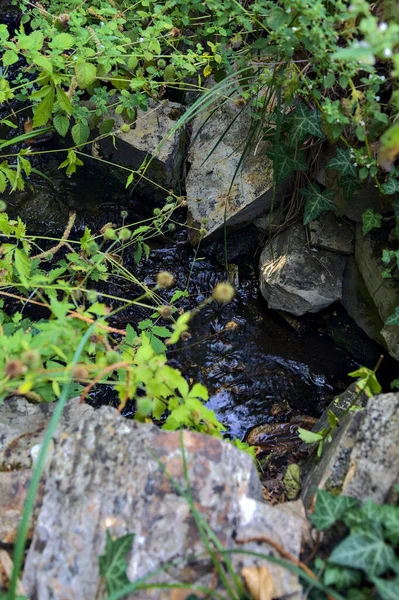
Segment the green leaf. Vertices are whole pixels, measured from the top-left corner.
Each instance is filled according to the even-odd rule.
[[[54,103],[54,87],[49,87],[48,91],[42,100],[39,104],[34,110],[33,127],[38,127],[44,125],[48,122],[51,117]]]
[[[398,192],[399,192],[399,180],[393,177],[389,177],[388,181],[384,184],[381,186],[382,190],[385,195],[392,195]]]
[[[336,156],[332,158],[327,162],[326,167],[328,169],[333,169],[337,171],[342,175],[349,175],[353,177],[357,177],[357,171],[352,159],[351,155],[349,150],[345,150],[337,146]]]
[[[385,506],[380,507],[383,509],[381,519],[383,525],[385,529],[385,536],[392,544],[399,545],[399,506]]]
[[[17,53],[12,50],[6,50],[3,55],[2,60],[3,66],[6,67],[11,65],[15,63],[19,60],[19,57]]]
[[[166,328],[166,327],[154,325],[151,330],[151,332],[155,335],[159,337],[166,338],[170,337],[171,333],[171,331]]]
[[[20,280],[23,285],[26,285],[30,274],[31,267],[31,263],[29,258],[23,250],[16,248],[14,254],[15,267],[19,276]]]
[[[300,469],[299,465],[293,463],[287,466],[283,481],[286,496],[288,500],[295,500],[299,494],[301,490],[301,478]]]
[[[399,596],[399,577],[397,577],[393,580],[387,580],[379,578],[373,578],[371,579],[377,590],[382,600],[398,600]]]
[[[90,130],[88,124],[82,121],[79,121],[73,126],[71,131],[73,140],[76,145],[84,144],[88,139],[90,134]]]
[[[327,564],[323,576],[323,581],[326,586],[335,586],[339,590],[347,588],[353,586],[360,586],[362,579],[362,573],[358,570],[350,569],[343,567],[337,567]]]
[[[351,175],[345,175],[340,178],[339,184],[342,189],[344,198],[348,201],[352,199],[354,193],[360,189],[361,183],[359,178]]]
[[[392,314],[386,319],[385,324],[386,325],[390,325],[395,326],[399,325],[399,307],[398,305],[395,309],[394,313]]]
[[[329,563],[336,564],[341,566],[363,570],[369,576],[380,575],[393,567],[397,561],[393,549],[389,546],[380,538],[372,534],[363,534],[353,533],[345,539],[334,549],[328,561]]]
[[[66,116],[58,114],[54,116],[53,121],[54,126],[59,135],[63,136],[64,138],[67,133],[69,128],[70,123],[69,119]]]
[[[362,224],[363,222],[362,229],[363,235],[365,235],[375,228],[380,228],[381,226],[382,217],[380,213],[375,213],[373,209],[370,208],[363,212],[362,217]]]
[[[301,189],[299,190],[306,199],[304,214],[304,223],[305,225],[319,217],[322,212],[329,210],[333,210],[337,207],[334,201],[335,194],[335,190],[327,190],[321,191],[318,185],[313,183],[310,183],[307,189]]]
[[[321,434],[307,430],[302,428],[298,428],[297,432],[300,439],[305,443],[310,445],[311,444],[317,443],[323,440],[323,436]]]
[[[311,521],[319,531],[323,531],[329,528],[345,514],[349,509],[358,507],[359,503],[357,499],[343,495],[335,496],[321,489],[318,489],[315,510],[313,514],[309,517]],[[353,566],[348,563],[346,566]]]
[[[67,33],[61,33],[54,36],[49,44],[50,47],[54,49],[65,50],[72,48],[74,44],[74,38],[71,34]]]
[[[82,61],[78,61],[75,66],[75,71],[78,84],[81,89],[85,89],[95,81],[96,77],[96,65]]]
[[[56,88],[56,92],[57,100],[59,104],[61,109],[65,111],[68,115],[72,115],[73,108],[70,100],[68,95],[67,94],[63,89],[58,86]]]
[[[18,47],[21,49],[33,51],[39,51],[42,49],[44,41],[44,36],[42,32],[38,30],[35,30],[27,36],[23,34],[19,35],[18,40]]]
[[[320,138],[325,138],[324,134],[321,128],[321,113],[317,110],[310,110],[302,101],[289,116],[287,120],[290,126],[289,132],[290,142],[291,145],[296,145],[302,142],[306,136],[314,136]]]
[[[106,119],[100,124],[99,129],[101,135],[108,134],[111,132],[114,127],[115,123],[115,119],[109,118],[110,119]]]
[[[130,584],[126,574],[127,564],[127,556],[131,550],[134,537],[134,534],[127,534],[118,538],[113,539],[107,528],[106,537],[105,553],[99,557],[99,569],[101,577],[104,578],[108,594],[116,593],[125,586]]]
[[[279,184],[287,179],[296,171],[306,171],[308,167],[301,151],[297,151],[284,145],[279,144],[273,149],[268,151],[267,156],[273,160],[274,166],[274,172],[276,184]]]
[[[175,302],[181,298],[184,297],[184,298],[188,298],[189,295],[188,290],[180,291],[182,290],[176,290],[173,294],[172,299],[171,297],[170,303],[174,303]]]
[[[38,53],[34,55],[32,60],[34,64],[35,64],[48,73],[52,74],[53,72],[53,65],[50,59]]]

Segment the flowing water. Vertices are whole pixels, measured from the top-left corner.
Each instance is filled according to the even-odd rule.
[[[278,314],[270,310],[258,291],[256,264],[252,256],[243,256],[238,261],[240,283],[234,301],[229,305],[209,304],[193,319],[190,330],[191,338],[170,349],[168,353],[170,364],[181,369],[184,375],[207,386],[210,394],[209,407],[213,408],[227,428],[228,435],[243,438],[246,431],[256,425],[298,413],[318,416],[329,401],[350,382],[346,374],[360,363],[375,360],[379,350],[374,347],[368,353],[368,342],[357,329],[354,334],[360,341],[350,356],[347,351],[338,348],[329,333],[338,332],[354,340],[353,327],[341,308],[335,307],[322,315],[301,319],[299,333]],[[123,189],[117,191],[107,179],[82,173],[73,179],[67,179],[53,168],[50,173],[55,188],[42,181],[26,192],[10,199],[9,212],[26,220],[32,233],[61,234],[69,208],[77,208],[78,216],[73,234],[79,237],[87,225],[96,233],[107,222],[122,223],[120,213],[123,208],[129,211],[128,223],[151,216],[150,202],[129,198]],[[155,239],[149,260],[137,267],[129,250],[124,254],[124,264],[140,279],[150,285],[155,283],[156,274],[163,269],[174,273],[178,290],[188,287],[189,298],[181,300],[179,305],[185,309],[194,309],[209,296],[215,284],[226,278],[224,268],[200,249],[196,257],[193,249],[187,245],[185,232],[183,228],[165,237]],[[120,312],[113,324],[123,327],[129,322],[134,326],[147,315],[141,310],[133,308]],[[107,292],[134,298],[140,291],[131,284],[110,279]],[[109,388],[100,388],[91,399],[97,405],[118,402]],[[134,407],[128,405],[124,413],[128,416],[133,413]],[[49,166],[44,157],[43,169]],[[169,299],[172,291],[164,292]],[[366,357],[361,353],[366,346]]]

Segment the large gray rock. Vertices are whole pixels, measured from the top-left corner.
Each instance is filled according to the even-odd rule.
[[[386,501],[394,485],[399,479],[399,448],[397,442],[399,438],[399,393],[382,394],[368,399],[363,395],[359,398],[355,383],[345,392],[336,398],[327,409],[335,413],[340,420],[339,427],[332,431],[332,442],[324,445],[321,460],[312,455],[304,468],[302,498],[306,506],[312,506],[318,488],[346,495],[354,496],[362,500],[371,499],[379,503]],[[316,432],[327,426],[327,410],[321,419],[312,430]],[[363,408],[345,411],[356,404]]]
[[[267,243],[260,257],[260,281],[262,294],[268,302],[269,308],[285,311],[298,316],[308,312],[316,312],[328,306],[341,298],[343,274],[347,257],[325,250],[310,249],[307,243],[306,231],[302,224],[296,223],[279,234],[271,241]]]
[[[129,168],[136,170],[143,166],[145,162],[149,164],[143,173],[143,178],[135,177],[134,182],[139,184],[139,189],[157,195],[157,188],[150,183],[153,182],[159,186],[158,193],[164,197],[169,189],[174,189],[181,177],[181,170],[184,152],[185,138],[184,127],[174,131],[177,122],[185,110],[180,104],[165,100],[157,104],[151,101],[147,111],[137,109],[137,118],[129,131],[125,132],[120,129],[124,122],[121,116],[116,114],[109,114],[107,118],[114,118],[116,134],[100,141],[100,152],[108,160]],[[126,181],[126,171],[118,174]]]
[[[377,309],[369,293],[355,261],[354,257],[350,257],[346,266],[344,274],[342,299],[341,301],[349,316],[353,318],[358,326],[370,337],[382,345],[384,344],[384,339],[381,334],[384,325]]]
[[[34,460],[38,453],[46,428],[55,408],[56,404],[31,404],[24,397],[14,396],[5,400],[0,407],[0,542],[8,544],[14,541],[22,514],[32,475],[32,468]],[[89,405],[79,404],[79,399],[75,398],[68,403],[58,425],[53,439],[55,444],[68,424],[74,425],[81,419],[94,411]],[[42,501],[44,485],[42,480],[36,499],[29,535],[30,537]],[[54,443],[52,443],[48,455],[49,461]]]
[[[350,255],[354,253],[355,239],[354,230],[352,226],[336,217],[333,212],[328,212],[322,214],[318,220],[313,221],[309,224],[310,242],[311,246],[323,250],[328,250],[346,255]]]
[[[381,275],[383,268],[381,261],[381,244],[374,241],[370,235],[363,236],[361,225],[356,225],[356,238],[355,257],[358,268],[368,292],[377,310],[381,320],[384,324],[388,317],[394,313],[396,307],[399,306],[399,282],[395,279],[383,279]],[[385,345],[391,355],[399,361],[399,326],[391,326],[383,325],[380,333],[383,339]]]
[[[255,148],[251,148],[242,159],[251,125],[251,116],[250,107],[240,108],[232,102],[225,102],[214,112],[215,106],[195,119],[193,124],[192,141],[189,148],[188,160],[191,166],[186,179],[186,188],[188,212],[189,239],[195,245],[201,237],[206,237],[219,230],[226,223],[229,227],[251,222],[269,211],[273,196],[273,162],[266,157],[266,144],[261,143]],[[276,206],[279,199],[278,193],[275,202]],[[204,229],[201,235],[199,229]]]
[[[213,568],[187,501],[177,488],[186,489],[181,443],[183,439],[190,488],[196,508],[211,527],[224,547],[247,549],[275,553],[267,544],[260,546],[253,541],[239,545],[236,541],[266,535],[297,557],[300,552],[303,518],[260,502],[261,488],[252,459],[227,442],[192,432],[165,432],[152,425],[125,420],[114,409],[104,407],[76,426],[68,429],[55,449],[45,487],[45,496],[25,566],[23,583],[29,598],[68,600],[94,600],[99,584],[98,556],[104,552],[106,530],[116,537],[129,533],[135,533],[132,549],[128,557],[127,576],[132,581],[150,574],[169,562],[174,565],[148,578],[148,582],[186,582],[210,587],[216,584]],[[274,598],[300,599],[301,588],[295,575],[274,564],[268,564],[274,579]],[[176,597],[170,589],[149,589],[130,595],[139,600],[149,598],[160,600]],[[234,554],[230,557],[238,574],[242,567],[263,562],[252,557]]]

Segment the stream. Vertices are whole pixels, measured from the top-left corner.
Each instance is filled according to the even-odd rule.
[[[209,405],[226,427],[228,436],[242,439],[250,428],[264,423],[284,421],[299,414],[317,417],[336,394],[344,390],[350,382],[347,374],[361,364],[373,367],[379,355],[379,347],[370,341],[338,305],[318,314],[288,321],[275,312],[269,310],[259,291],[256,262],[252,256],[244,255],[237,259],[240,281],[235,299],[229,305],[209,304],[193,319],[190,329],[191,338],[167,351],[170,364],[180,369],[186,377],[206,385],[210,395]],[[44,156],[40,167],[51,178],[54,188],[42,179],[35,179],[34,186],[7,199],[10,216],[20,215],[28,224],[29,233],[60,236],[70,209],[75,207],[77,214],[73,235],[79,238],[87,225],[95,234],[107,221],[122,225],[121,210],[128,210],[127,224],[150,217],[155,206],[149,202],[129,197],[125,190],[117,188],[105,177],[81,171],[70,180],[57,169],[57,162]],[[154,239],[149,259],[137,266],[129,249],[124,255],[124,263],[143,283],[154,285],[157,272],[164,270],[174,273],[176,289],[188,288],[189,298],[180,300],[178,306],[186,310],[195,308],[210,295],[215,284],[226,279],[225,270],[204,248],[196,254],[186,241],[186,231],[182,226],[174,232]],[[149,314],[135,307],[121,312],[112,320],[112,325],[123,328],[128,322],[134,326]],[[125,281],[120,283],[111,277],[106,285],[108,293],[133,297],[139,294],[139,288]],[[102,387],[92,395],[91,402],[97,406],[104,404],[117,405],[118,401],[110,387]],[[132,416],[135,407],[130,402],[123,411],[126,416]],[[166,290],[165,299],[170,298],[174,290]],[[184,212],[180,211],[179,220],[184,221]]]

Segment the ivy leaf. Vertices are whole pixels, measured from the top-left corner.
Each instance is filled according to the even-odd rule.
[[[63,136],[64,138],[67,133],[69,128],[70,123],[68,118],[65,116],[58,114],[54,116],[53,120],[53,124],[55,128],[59,135]]]
[[[336,567],[327,564],[324,573],[323,577],[323,581],[326,586],[335,586],[339,590],[347,588],[353,586],[359,586],[362,580],[362,576],[359,570],[350,569],[342,567]]]
[[[95,81],[96,77],[96,66],[90,63],[82,61],[77,63],[75,66],[75,71],[78,84],[81,89],[86,89],[89,85]]]
[[[342,189],[344,198],[348,201],[352,199],[353,194],[360,189],[361,183],[359,177],[349,176],[350,175],[341,176],[339,184]]]
[[[336,156],[330,159],[326,165],[326,169],[333,169],[337,171],[342,175],[349,175],[353,177],[357,177],[357,171],[355,166],[353,163],[351,155],[349,150],[345,150],[337,146]]]
[[[88,139],[90,134],[90,130],[88,124],[82,121],[79,121],[73,126],[71,131],[73,140],[76,145],[84,144]]]
[[[369,576],[380,575],[389,569],[393,568],[396,563],[396,558],[393,548],[385,543],[382,539],[372,534],[363,534],[353,533],[341,542],[334,550],[329,558],[328,562],[341,566],[363,570]]]
[[[386,325],[390,325],[395,326],[399,325],[399,307],[398,305],[395,309],[394,313],[393,313],[386,319],[385,324]]]
[[[131,550],[134,537],[134,534],[127,534],[118,538],[113,539],[107,528],[106,537],[105,553],[99,557],[99,567],[100,575],[104,578],[108,594],[112,594],[117,592],[129,583],[126,573],[127,565],[127,555]]]
[[[49,86],[48,90],[46,94],[42,100],[34,110],[33,127],[39,127],[47,123],[51,117],[54,103],[54,88]]]
[[[371,579],[375,586],[382,600],[397,600],[399,591],[399,577],[396,577],[395,580],[389,580],[378,578],[373,578]]]
[[[288,121],[290,128],[289,133],[291,145],[296,145],[303,141],[305,137],[310,135],[315,137],[324,138],[324,134],[321,128],[321,113],[317,110],[310,110],[302,101],[290,115],[289,114]]]
[[[343,495],[335,496],[321,489],[318,489],[315,510],[313,514],[309,517],[311,521],[320,532],[330,528],[335,522],[341,519],[341,518],[347,510],[358,507],[359,503],[357,499]],[[348,564],[342,566],[353,566],[348,563]]]
[[[362,215],[362,224],[363,222],[362,229],[363,235],[365,235],[375,228],[381,227],[382,216],[378,213],[375,213],[373,209],[369,208]]]
[[[274,166],[274,172],[276,184],[278,184],[284,181],[292,175],[296,171],[306,171],[308,167],[301,151],[296,151],[289,147],[281,144],[279,144],[278,146],[267,152],[267,156],[273,160]]]
[[[322,212],[329,210],[334,210],[336,207],[334,200],[335,194],[334,190],[328,190],[321,191],[318,185],[310,182],[308,189],[301,189],[300,191],[306,199],[304,214],[304,223],[305,225],[319,217]]]
[[[393,195],[398,192],[399,192],[399,180],[392,177],[390,177],[386,183],[381,186],[382,190],[385,195]]]
[[[393,544],[399,544],[399,506],[382,506],[382,515],[381,519],[384,527],[386,531],[386,538]]]

